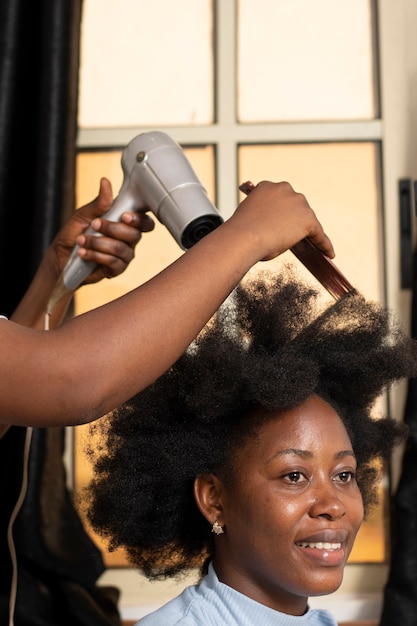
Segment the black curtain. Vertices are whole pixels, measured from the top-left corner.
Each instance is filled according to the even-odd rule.
[[[0,236],[0,265],[3,277],[1,311],[9,315],[17,304],[30,281],[45,250],[63,220],[74,207],[74,147],[75,143],[79,36],[81,0],[1,0],[0,5]]]
[[[392,524],[391,540],[392,546],[392,551],[389,575],[384,592],[383,605],[380,626],[416,626],[417,622],[417,379],[411,379],[408,384],[407,396],[404,414],[404,420],[409,427],[410,431],[403,455],[400,479],[393,501],[391,516]],[[414,251],[413,260],[411,331],[413,337],[417,339],[417,253]]]
[[[80,20],[82,0],[0,0],[0,263],[2,278],[0,313],[10,315],[23,295],[46,249],[62,222],[74,208],[75,188],[75,151]],[[0,442],[0,623],[9,625],[9,602],[15,588],[16,598],[13,623],[17,626],[103,626],[121,624],[117,606],[118,590],[98,586],[97,581],[104,569],[100,551],[88,537],[74,508],[67,487],[62,456],[65,442],[63,428],[30,429],[12,427]],[[8,526],[20,494],[25,466],[28,470],[27,493],[13,526],[14,548],[10,548],[7,538]],[[17,586],[13,585],[12,553],[15,549],[18,568]],[[24,463],[26,446],[28,451],[28,462]]]

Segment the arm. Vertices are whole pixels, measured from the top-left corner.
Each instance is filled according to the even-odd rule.
[[[58,328],[48,332],[32,330],[0,319],[0,338],[3,358],[0,363],[0,414],[5,423],[43,426],[85,423],[94,420],[128,399],[151,383],[178,358],[249,269],[260,260],[274,258],[305,237],[310,237],[324,253],[333,258],[333,248],[314,213],[303,196],[293,191],[289,184],[263,182],[243,201],[230,219],[204,238],[175,262],[145,284],[108,304],[72,319]]]

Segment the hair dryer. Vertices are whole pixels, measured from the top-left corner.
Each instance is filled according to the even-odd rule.
[[[215,206],[211,202],[180,146],[165,133],[157,131],[139,134],[123,150],[121,162],[124,175],[124,180],[118,195],[110,208],[102,217],[109,220],[118,221],[124,211],[150,210],[169,231],[182,249],[187,250],[207,234],[221,224],[223,220]],[[77,254],[78,246],[75,247],[63,271],[63,283],[69,291],[75,290],[95,268],[96,264],[84,261]],[[98,236],[90,227],[85,232]]]

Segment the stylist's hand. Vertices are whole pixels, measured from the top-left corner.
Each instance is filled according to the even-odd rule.
[[[148,232],[154,229],[154,220],[145,212],[125,212],[119,222],[112,222],[101,217],[111,206],[113,199],[111,183],[107,178],[102,178],[100,182],[99,193],[96,199],[77,210],[61,229],[52,243],[51,248],[54,253],[59,275],[63,269],[76,242],[80,247],[79,254],[83,259],[99,264],[83,284],[94,283],[104,278],[112,278],[122,273],[134,257],[136,245],[141,238],[143,232]],[[98,237],[84,232],[90,226],[103,236]]]
[[[230,219],[230,222],[234,221],[234,227],[238,228],[240,223],[244,224],[250,214],[253,224],[253,232],[259,239],[259,245],[263,260],[269,260],[288,250],[304,238],[308,238],[326,255],[332,259],[335,255],[333,246],[312,209],[303,194],[295,192],[291,185],[287,182],[274,183],[267,181],[262,181],[255,186],[251,192],[240,204]]]

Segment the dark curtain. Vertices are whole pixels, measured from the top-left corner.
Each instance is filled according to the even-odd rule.
[[[404,421],[408,424],[410,431],[403,455],[400,479],[394,498],[391,516],[392,522],[392,531],[391,535],[392,551],[389,575],[385,588],[380,626],[416,626],[417,622],[417,379],[411,379],[408,384],[407,396],[404,414]],[[413,261],[411,332],[413,337],[417,339],[417,255],[415,251]]]
[[[0,264],[2,275],[2,291],[0,313],[10,315],[26,289],[44,252],[61,224],[75,207],[75,151],[81,0],[0,0]],[[14,626],[103,626],[121,624],[117,609],[118,591],[112,588],[102,588],[96,583],[104,569],[100,551],[88,537],[74,508],[67,487],[62,456],[65,442],[63,429],[29,429],[12,427],[0,443],[0,624],[9,624],[9,603],[13,588],[12,554],[15,549],[18,568]],[[27,492],[13,526],[14,547],[10,548],[7,538],[8,527],[20,494],[25,467],[27,467]],[[25,446],[31,433],[27,465],[25,461]]]

